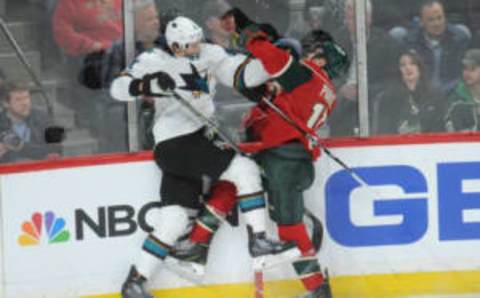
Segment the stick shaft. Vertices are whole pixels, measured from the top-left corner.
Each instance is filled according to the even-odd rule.
[[[266,104],[273,110],[283,119],[292,126],[303,134],[309,139],[316,139],[307,131],[290,118],[290,117],[277,106],[266,98],[263,96],[262,101]],[[355,180],[363,186],[368,186],[368,183],[361,177],[350,167],[344,162],[339,158],[333,154],[330,150],[320,143],[317,143],[318,146],[333,160],[348,172],[350,173]]]
[[[198,118],[206,125],[214,129],[223,140],[228,143],[228,144],[233,150],[239,154],[245,155],[232,138],[219,127],[215,122],[208,118],[199,111],[189,102],[184,98],[177,93],[178,92],[173,92],[174,97],[183,105],[188,109]]]

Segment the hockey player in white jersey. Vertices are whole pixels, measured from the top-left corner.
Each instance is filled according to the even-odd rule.
[[[265,204],[259,168],[253,161],[219,144],[219,139],[210,133],[205,124],[175,98],[173,91],[186,100],[206,117],[213,117],[215,110],[213,100],[217,80],[228,86],[233,86],[235,71],[247,57],[240,55],[230,56],[220,46],[204,43],[202,29],[188,18],[178,17],[168,23],[165,34],[167,44],[164,49],[154,49],[139,56],[126,72],[112,83],[111,90],[112,97],[121,101],[131,101],[140,96],[154,96],[156,112],[153,132],[156,144],[154,151],[155,161],[162,172],[160,195],[163,206],[154,224],[154,229],[144,241],[140,257],[132,267],[122,289],[122,298],[151,298],[143,283],[151,277],[160,260],[164,260],[168,256],[177,240],[185,232],[189,222],[187,213],[188,209],[199,210],[202,206],[200,199],[206,184],[218,184],[211,189],[206,206],[217,218],[224,218],[228,212],[237,202],[228,201],[229,195],[223,196],[225,192],[235,192],[249,231],[249,244],[250,252],[255,251],[255,256],[266,255],[300,254],[294,249],[295,244],[275,241],[266,237]],[[245,73],[246,84],[254,86],[268,80],[268,75],[263,69],[260,62],[249,63]]]

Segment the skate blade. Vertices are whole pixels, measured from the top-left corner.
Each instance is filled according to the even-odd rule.
[[[202,284],[205,273],[205,266],[196,263],[183,261],[173,258],[167,257],[164,262],[167,268],[181,277],[195,284]]]
[[[295,260],[303,256],[298,248],[295,247],[293,248],[278,254],[273,254],[261,256],[253,258],[253,266],[254,270],[258,270],[269,269],[281,265],[285,263],[290,263]]]

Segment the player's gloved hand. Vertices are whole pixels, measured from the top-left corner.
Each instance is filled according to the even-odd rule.
[[[233,16],[235,23],[235,31],[239,34],[248,26],[255,23],[243,12],[243,11],[236,7],[228,11],[225,15],[229,15]]]
[[[239,47],[245,49],[248,42],[256,38],[260,38],[267,39],[271,41],[275,41],[279,38],[279,34],[273,26],[269,24],[258,24],[253,21],[242,11],[238,8],[234,8],[225,14],[233,16],[235,23],[235,29],[238,35],[237,42]]]
[[[155,72],[157,73],[149,74],[145,75],[142,79],[136,79],[131,82],[130,85],[129,91],[132,96],[138,96],[142,95],[147,96],[155,96],[164,95],[172,92],[176,88],[176,84],[173,78],[165,72]]]

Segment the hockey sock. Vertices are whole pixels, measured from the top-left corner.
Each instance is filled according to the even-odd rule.
[[[324,279],[320,266],[316,257],[314,248],[311,240],[307,233],[305,225],[303,224],[287,225],[279,225],[278,229],[280,239],[284,241],[295,241],[303,256],[300,260],[294,262],[293,265],[295,271],[306,288],[310,291],[312,291],[317,288],[323,283]]]
[[[241,211],[244,216],[246,224],[252,228],[252,232],[256,234],[257,233],[265,232],[266,228],[265,209],[266,204],[264,196],[262,192],[255,193],[238,197],[238,203]]]
[[[201,243],[209,243],[213,235],[218,229],[228,213],[236,206],[236,188],[234,184],[226,181],[218,181],[212,188],[210,197],[205,205],[205,207],[195,224],[189,237],[192,242]]]
[[[146,279],[150,278],[158,264],[159,260],[164,260],[168,254],[171,248],[171,246],[162,242],[152,234],[149,234],[145,240],[143,244],[141,254],[138,262],[136,267],[139,274]]]

